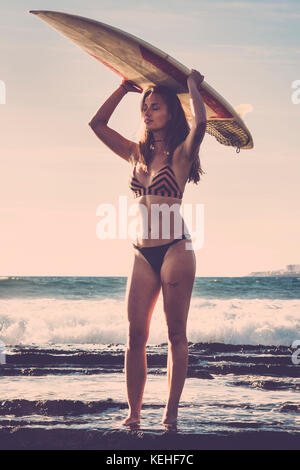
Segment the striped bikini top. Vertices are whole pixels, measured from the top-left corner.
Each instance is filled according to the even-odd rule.
[[[129,187],[133,192],[135,198],[144,195],[156,195],[177,198],[182,200],[183,193],[180,189],[175,177],[174,171],[172,169],[169,165],[162,167],[153,178],[151,184],[147,188],[140,183],[136,177],[136,168],[137,162],[136,162],[133,169],[132,176],[129,183]]]

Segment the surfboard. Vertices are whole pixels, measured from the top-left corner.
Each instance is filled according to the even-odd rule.
[[[143,90],[152,85],[165,85],[175,90],[182,104],[188,120],[192,117],[190,106],[190,99],[187,86],[187,78],[191,70],[166,53],[143,40],[122,30],[104,23],[76,15],[53,11],[31,10],[30,12],[51,26],[76,44],[82,49],[124,79],[131,80]],[[251,134],[241,117],[225,99],[204,80],[201,85],[199,90],[205,105],[207,116],[207,123],[206,132],[215,137],[219,143],[239,149],[253,149],[253,140]]]

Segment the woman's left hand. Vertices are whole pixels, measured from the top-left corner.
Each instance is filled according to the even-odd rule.
[[[198,71],[194,69],[192,69],[190,74],[187,79],[187,83],[192,82],[193,82],[198,86],[200,86],[204,79],[204,76]]]

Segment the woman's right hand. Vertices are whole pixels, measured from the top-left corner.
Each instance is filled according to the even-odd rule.
[[[191,72],[187,78],[187,83],[188,83],[194,82],[198,88],[199,87],[200,87],[204,79],[204,76],[198,71],[194,69],[192,69]]]
[[[122,85],[126,90],[128,92],[133,92],[142,93],[143,91],[144,90],[133,82],[129,80],[123,79],[122,81]]]

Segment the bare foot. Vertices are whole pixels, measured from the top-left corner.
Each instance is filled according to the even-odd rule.
[[[128,417],[121,423],[125,426],[135,426],[139,425],[140,421],[140,418],[138,417],[134,417],[130,416]]]
[[[167,433],[173,432],[171,433],[177,432],[177,423],[172,423],[174,424],[163,424],[164,428],[165,428],[165,432],[169,432]]]
[[[177,423],[177,411],[175,412],[165,412],[162,420],[162,424],[169,428],[170,427],[176,427]]]

